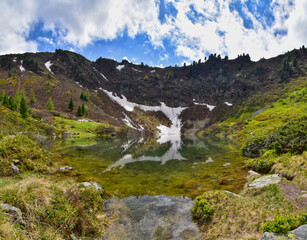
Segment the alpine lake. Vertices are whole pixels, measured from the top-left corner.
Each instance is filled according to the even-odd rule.
[[[147,138],[118,138],[72,139],[67,140],[60,143],[58,149],[59,157],[61,164],[69,166],[73,168],[74,175],[81,181],[95,181],[101,184],[105,192],[104,198],[109,198],[113,197],[124,198],[130,196],[142,196],[146,195],[153,196],[163,195],[188,197],[192,198],[206,191],[217,190],[227,190],[236,193],[240,192],[244,185],[247,171],[244,167],[244,158],[241,154],[239,145],[226,138],[220,138],[211,136],[204,138],[190,137],[192,138],[182,138],[179,136],[168,136],[167,139]]]

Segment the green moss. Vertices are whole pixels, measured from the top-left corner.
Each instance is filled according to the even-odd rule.
[[[209,206],[209,204],[207,200],[200,197],[196,197],[195,200],[195,202],[191,210],[192,213],[194,218],[197,219],[198,223],[201,224],[202,224],[210,220],[210,219],[213,214],[213,208]]]

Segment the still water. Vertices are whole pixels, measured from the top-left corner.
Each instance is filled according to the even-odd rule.
[[[245,182],[246,172],[244,168],[244,159],[241,155],[240,150],[240,146],[228,139],[223,139],[215,137],[207,137],[202,139],[196,138],[181,138],[177,137],[162,141],[155,138],[126,139],[122,138],[92,139],[89,143],[88,141],[81,143],[76,140],[70,140],[62,143],[59,151],[62,163],[74,168],[80,181],[97,181],[102,185],[105,191],[105,196],[110,197],[116,196],[120,198],[124,198],[130,196],[140,196],[149,195],[153,196],[164,195],[175,196],[194,197],[206,191],[221,189],[236,192],[241,191]]]

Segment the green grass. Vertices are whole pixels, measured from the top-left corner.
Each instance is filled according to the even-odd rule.
[[[93,237],[97,238],[101,237],[108,221],[102,213],[103,203],[100,193],[93,188],[84,188],[80,187],[73,181],[56,181],[47,177],[32,175],[24,175],[19,179],[13,179],[1,180],[0,201],[19,208],[22,212],[25,225],[23,226],[10,220],[9,216],[0,211],[0,239],[68,239],[69,235],[73,233],[77,236],[84,237]]]
[[[115,131],[119,131],[119,127],[114,127],[110,125],[105,123],[91,122],[86,122],[73,120],[59,117],[54,117],[55,125],[57,128],[63,130],[63,131],[72,133],[71,137],[72,136],[79,138],[90,138],[97,137],[98,133],[98,129],[99,127],[114,128]]]
[[[203,218],[198,214],[204,211],[207,222],[200,221],[201,225],[200,226],[204,234],[204,239],[260,239],[263,227],[267,221],[272,221],[276,215],[278,215],[296,220],[300,219],[304,211],[298,209],[288,200],[287,200],[282,191],[275,185],[271,185],[263,188],[247,190],[241,194],[241,198],[222,191],[215,191],[207,192],[194,200],[196,200],[192,211],[196,219],[200,220]],[[208,208],[212,209],[212,214],[210,210],[210,219],[207,218]],[[206,204],[201,203],[206,202]]]

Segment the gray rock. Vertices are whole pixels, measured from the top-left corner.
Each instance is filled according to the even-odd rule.
[[[259,188],[267,186],[271,184],[276,184],[280,182],[281,180],[281,178],[277,175],[279,174],[274,174],[272,175],[267,175],[256,179],[251,183],[247,186],[250,188]]]
[[[70,237],[72,240],[81,240],[74,235],[74,234],[71,234]]]
[[[307,238],[307,224],[303,225],[296,229],[291,232],[295,237],[297,237],[298,240],[306,240]]]
[[[60,167],[60,171],[68,171],[74,169],[72,167],[66,166],[64,167]]]
[[[232,192],[225,190],[221,190],[224,192],[232,195],[237,197],[241,198],[243,197],[239,195]]]
[[[20,209],[15,207],[8,204],[0,204],[0,208],[1,208],[7,213],[13,216],[17,223],[22,224],[20,225],[25,225],[25,223],[22,217],[22,213]]]
[[[94,187],[97,191],[99,191],[103,193],[103,189],[101,185],[99,183],[92,181],[90,182],[83,182],[79,184],[83,186],[86,188],[90,187]]]
[[[290,239],[286,236],[270,232],[265,232],[263,236],[260,240],[288,240]],[[294,238],[293,240],[295,240]]]
[[[11,163],[11,167],[14,172],[18,174],[19,172],[19,168],[18,167],[13,164],[15,163]]]
[[[260,174],[252,170],[250,170],[249,172],[248,170],[247,176],[260,176]]]

